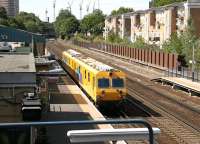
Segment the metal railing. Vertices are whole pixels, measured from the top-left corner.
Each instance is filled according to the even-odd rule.
[[[81,121],[53,121],[35,122],[31,122],[13,123],[0,123],[0,128],[26,128],[24,127],[31,128],[37,126],[58,126],[62,125],[69,126],[75,125],[73,126],[80,125],[91,125],[95,124],[99,125],[106,124],[140,124],[148,128],[149,134],[149,142],[150,144],[154,144],[154,136],[153,129],[149,123],[144,120],[138,119],[128,119],[124,120],[99,120],[93,121],[89,120]]]
[[[195,82],[200,82],[200,72],[198,71],[194,71],[194,73],[191,69],[183,67],[178,67],[180,68],[172,69],[167,69],[165,72],[165,76],[173,77],[177,77],[184,78],[191,80]]]

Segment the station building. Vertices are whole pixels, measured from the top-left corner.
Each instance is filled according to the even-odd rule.
[[[188,21],[191,17],[193,20],[197,35],[200,35],[200,19],[199,15],[200,11],[200,1],[198,0],[189,0],[185,2],[175,3],[161,7],[155,8],[151,8],[146,10],[142,10],[115,16],[108,16],[105,21],[105,30],[104,35],[105,39],[106,39],[111,31],[117,34],[122,38],[127,38],[132,42],[136,41],[137,37],[142,37],[147,42],[151,44],[155,44],[159,45],[163,44],[163,42],[170,38],[171,34],[175,32],[179,34],[184,31],[185,28],[187,27]]]
[[[36,71],[34,58],[33,53],[0,53],[0,99],[9,99],[13,101],[14,102],[21,102],[22,96],[23,98],[24,93],[28,93],[33,92],[36,86]]]

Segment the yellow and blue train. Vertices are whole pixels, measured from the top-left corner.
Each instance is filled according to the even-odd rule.
[[[125,98],[127,93],[126,86],[126,76],[124,72],[97,61],[91,58],[87,57],[76,51],[69,49],[71,50],[65,51],[62,54],[62,60],[64,64],[66,69],[74,79],[77,82],[93,101],[94,103],[98,105],[110,103],[116,103],[120,102]]]

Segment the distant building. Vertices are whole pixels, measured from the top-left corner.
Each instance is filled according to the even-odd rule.
[[[0,7],[4,7],[6,9],[8,16],[16,16],[19,12],[19,0],[0,0]]]
[[[183,32],[187,25],[189,18],[192,18],[194,22],[194,25],[196,29],[196,34],[200,36],[200,19],[199,15],[200,11],[200,1],[198,0],[189,0],[185,2],[175,3],[161,7],[156,8],[152,8],[145,10],[136,11],[131,13],[127,13],[120,15],[107,17],[105,21],[105,29],[104,36],[106,39],[111,31],[117,34],[122,38],[127,38],[133,42],[136,41],[137,37],[142,37],[147,42],[151,44],[155,44],[160,45],[168,39],[169,39],[172,33],[176,32],[179,34]]]

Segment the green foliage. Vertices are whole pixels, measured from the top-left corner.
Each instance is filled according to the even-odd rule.
[[[26,29],[24,23],[19,21],[14,18],[10,17],[7,21],[8,25],[7,26],[20,29]]]
[[[114,32],[110,32],[108,36],[108,37],[107,41],[111,43],[122,43],[123,39],[120,38],[119,35],[115,34]]]
[[[32,13],[22,12],[21,12],[15,17],[9,17],[7,16],[5,8],[0,7],[0,25],[2,25],[11,27],[28,31],[32,32],[45,34],[47,31],[48,28],[48,32],[50,28],[51,28],[51,31],[53,31],[53,27],[51,27],[49,27],[49,23],[42,22],[39,18]]]
[[[57,34],[59,36],[62,38],[68,37],[68,38],[72,36],[76,31],[78,31],[79,26],[79,22],[74,15],[73,15],[67,10],[61,10],[58,17],[56,18],[56,22],[54,23],[54,27]]]
[[[24,29],[31,32],[36,32],[34,33],[38,32],[42,33],[43,31],[42,23],[40,19],[36,16],[34,15],[36,14],[24,12],[20,12],[15,18],[15,21],[18,23],[24,24],[25,28],[22,29]]]
[[[7,19],[8,18],[7,15],[6,9],[4,7],[0,7],[0,18],[3,19]]]
[[[182,2],[187,0],[152,0],[150,3],[150,7],[156,7],[163,6],[177,2]]]
[[[131,12],[135,11],[131,8],[120,7],[118,10],[113,10],[111,13],[112,16],[117,15],[119,15],[125,13]]]
[[[163,44],[163,49],[168,52],[171,52],[176,53],[180,55],[180,57],[184,58],[185,61],[183,62],[190,66],[189,61],[192,60],[192,55],[193,51],[192,50],[194,46],[195,52],[195,58],[196,60],[200,59],[200,50],[199,48],[200,40],[196,35],[194,25],[192,19],[189,19],[188,21],[188,25],[185,31],[178,36],[176,35],[178,34],[173,34],[170,39]],[[200,63],[196,63],[198,64],[195,66],[199,67],[200,65]]]
[[[133,44],[134,47],[136,48],[140,48],[144,49],[148,48],[148,44],[144,42],[146,41],[141,37],[138,37],[134,43]]]
[[[104,37],[101,35],[94,37],[93,42],[103,42],[104,41]]]
[[[1,19],[0,17],[0,25],[9,26],[9,24],[7,19]]]
[[[174,33],[174,35],[173,33],[169,40],[165,41],[163,45],[162,44],[162,49],[163,47],[164,51],[172,53],[176,53],[180,55],[182,55],[182,47],[183,47],[181,38],[176,35],[178,34]]]
[[[82,20],[80,24],[80,28],[81,32],[82,33],[86,35],[89,33],[92,35],[101,35],[103,33],[104,27],[105,16],[101,10],[96,10],[94,11],[93,12],[93,13],[86,15]]]

